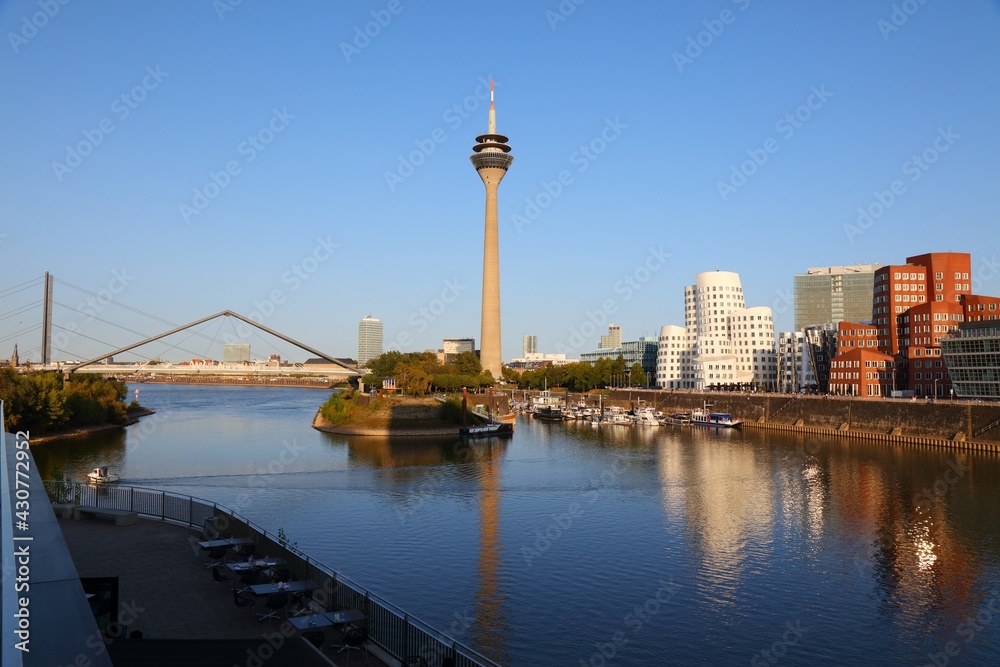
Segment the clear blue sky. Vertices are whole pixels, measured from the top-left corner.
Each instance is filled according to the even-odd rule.
[[[683,324],[683,288],[702,270],[739,271],[749,305],[773,305],[778,329],[792,328],[791,277],[813,265],[901,262],[907,255],[946,250],[971,252],[981,293],[1000,295],[1000,278],[986,279],[999,244],[1000,5],[988,1],[904,3],[853,0],[837,3],[765,3],[758,0],[621,3],[592,0],[561,17],[558,3],[400,2],[162,2],[1,2],[0,105],[1,291],[52,272],[56,277],[54,323],[77,328],[56,358],[87,357],[126,344],[139,337],[91,318],[78,286],[179,324],[225,309],[264,313],[264,324],[339,356],[356,356],[357,321],[368,313],[384,320],[386,345],[403,342],[403,350],[437,349],[443,337],[479,337],[484,190],[468,159],[476,135],[487,130],[484,80],[496,78],[498,131],[509,136],[515,161],[500,190],[503,357],[519,356],[522,334],[537,334],[541,351],[569,350],[572,356],[596,347],[600,332],[584,323],[605,318],[622,326],[624,339],[656,334],[661,324]],[[41,286],[0,298],[0,356],[38,346],[40,315]],[[108,304],[96,316],[145,335],[168,326]],[[150,346],[143,355],[221,357],[221,347],[195,337],[172,350]],[[309,356],[253,337],[253,353]],[[892,191],[899,192],[880,213],[877,192]],[[859,206],[879,214],[858,226]],[[909,161],[926,152],[932,164]]]

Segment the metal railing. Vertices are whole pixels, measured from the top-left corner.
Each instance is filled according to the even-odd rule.
[[[68,504],[129,511],[200,530],[204,529],[207,519],[219,530],[234,537],[252,539],[257,553],[269,553],[284,559],[291,568],[305,573],[303,578],[316,581],[321,594],[316,596],[318,602],[324,593],[332,607],[358,609],[365,614],[368,639],[395,659],[403,660],[408,656],[422,656],[431,665],[439,664],[444,657],[451,657],[457,667],[500,667],[497,663],[406,612],[314,559],[281,536],[271,534],[248,519],[221,505],[199,498],[147,488],[116,485],[99,485],[68,481],[55,480],[43,482],[52,504]],[[192,536],[188,539],[194,546],[199,538]]]

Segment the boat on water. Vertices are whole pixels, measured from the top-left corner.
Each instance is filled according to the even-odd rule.
[[[692,423],[692,419],[690,413],[684,412],[675,412],[664,418],[663,423],[669,425],[687,426]]]
[[[562,421],[566,415],[564,414],[565,402],[560,398],[554,397],[547,389],[540,392],[539,395],[532,399],[532,408],[531,412],[533,417],[539,419],[546,421]]]
[[[691,411],[691,424],[700,425],[730,428],[737,428],[743,423],[728,413],[720,413],[712,412],[708,409],[711,405],[707,404],[704,408],[697,408]]]
[[[87,474],[88,481],[96,484],[119,482],[121,478],[113,466],[100,466],[95,468]]]
[[[478,438],[513,436],[514,426],[510,423],[495,422],[487,424],[462,427],[460,427],[460,437],[473,439]]]
[[[565,416],[561,406],[547,405],[534,408],[532,415],[534,418],[545,421],[562,421]]]
[[[635,409],[634,414],[634,420],[637,425],[656,426],[660,426],[660,420],[655,411],[652,407],[640,407]]]

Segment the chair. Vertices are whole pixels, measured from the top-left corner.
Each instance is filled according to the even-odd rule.
[[[251,544],[247,545],[240,545],[235,548],[235,553],[243,559],[249,560],[250,557],[254,555],[255,551],[255,545]]]
[[[310,631],[306,631],[301,633],[302,638],[306,640],[316,648],[320,650],[325,638],[323,632],[320,630],[312,630]]]
[[[211,570],[213,578],[216,582],[221,583],[227,583],[233,581],[235,577],[225,576],[220,573],[225,568],[217,567],[212,567]]]
[[[209,550],[208,557],[212,562],[206,564],[206,567],[215,568],[223,564],[228,551],[228,547],[224,546],[216,547]]]
[[[249,590],[250,586],[260,583],[261,573],[259,569],[251,569],[245,571],[239,576],[239,582],[244,586],[239,589],[241,592]]]
[[[401,667],[429,667],[429,664],[423,656],[415,655],[410,655],[405,658],[401,664]]]
[[[255,597],[252,593],[240,591],[236,589],[233,589],[234,601],[235,606],[240,607],[254,607],[256,601]]]
[[[338,652],[348,651],[347,659],[344,665],[349,665],[351,650],[364,650],[366,665],[368,662],[368,653],[366,644],[367,640],[367,632],[360,628],[352,626],[348,629],[343,638],[343,644],[331,646],[337,648]]]
[[[271,611],[261,614],[257,614],[258,620],[261,620],[277,618],[277,613],[279,609],[283,609],[287,606],[289,598],[288,593],[284,591],[270,594],[267,599],[265,605]],[[287,611],[286,618],[287,620]]]
[[[277,569],[279,570],[274,570],[271,579],[271,583],[291,582],[293,578],[290,571],[287,569]]]

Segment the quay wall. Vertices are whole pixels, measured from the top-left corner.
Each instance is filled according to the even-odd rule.
[[[991,451],[1000,451],[1000,404],[942,400],[936,401],[876,398],[857,398],[780,394],[761,394],[640,390],[615,390],[604,396],[604,404],[630,408],[640,404],[652,406],[666,414],[700,408],[707,400],[713,412],[727,412],[744,421],[746,427],[859,438],[889,442],[951,446],[980,450],[979,444],[997,445],[998,449],[984,448]],[[587,400],[587,404],[598,405],[598,394],[569,394],[571,401]],[[523,392],[515,391],[513,400],[520,400]],[[553,395],[566,396],[555,389]]]

